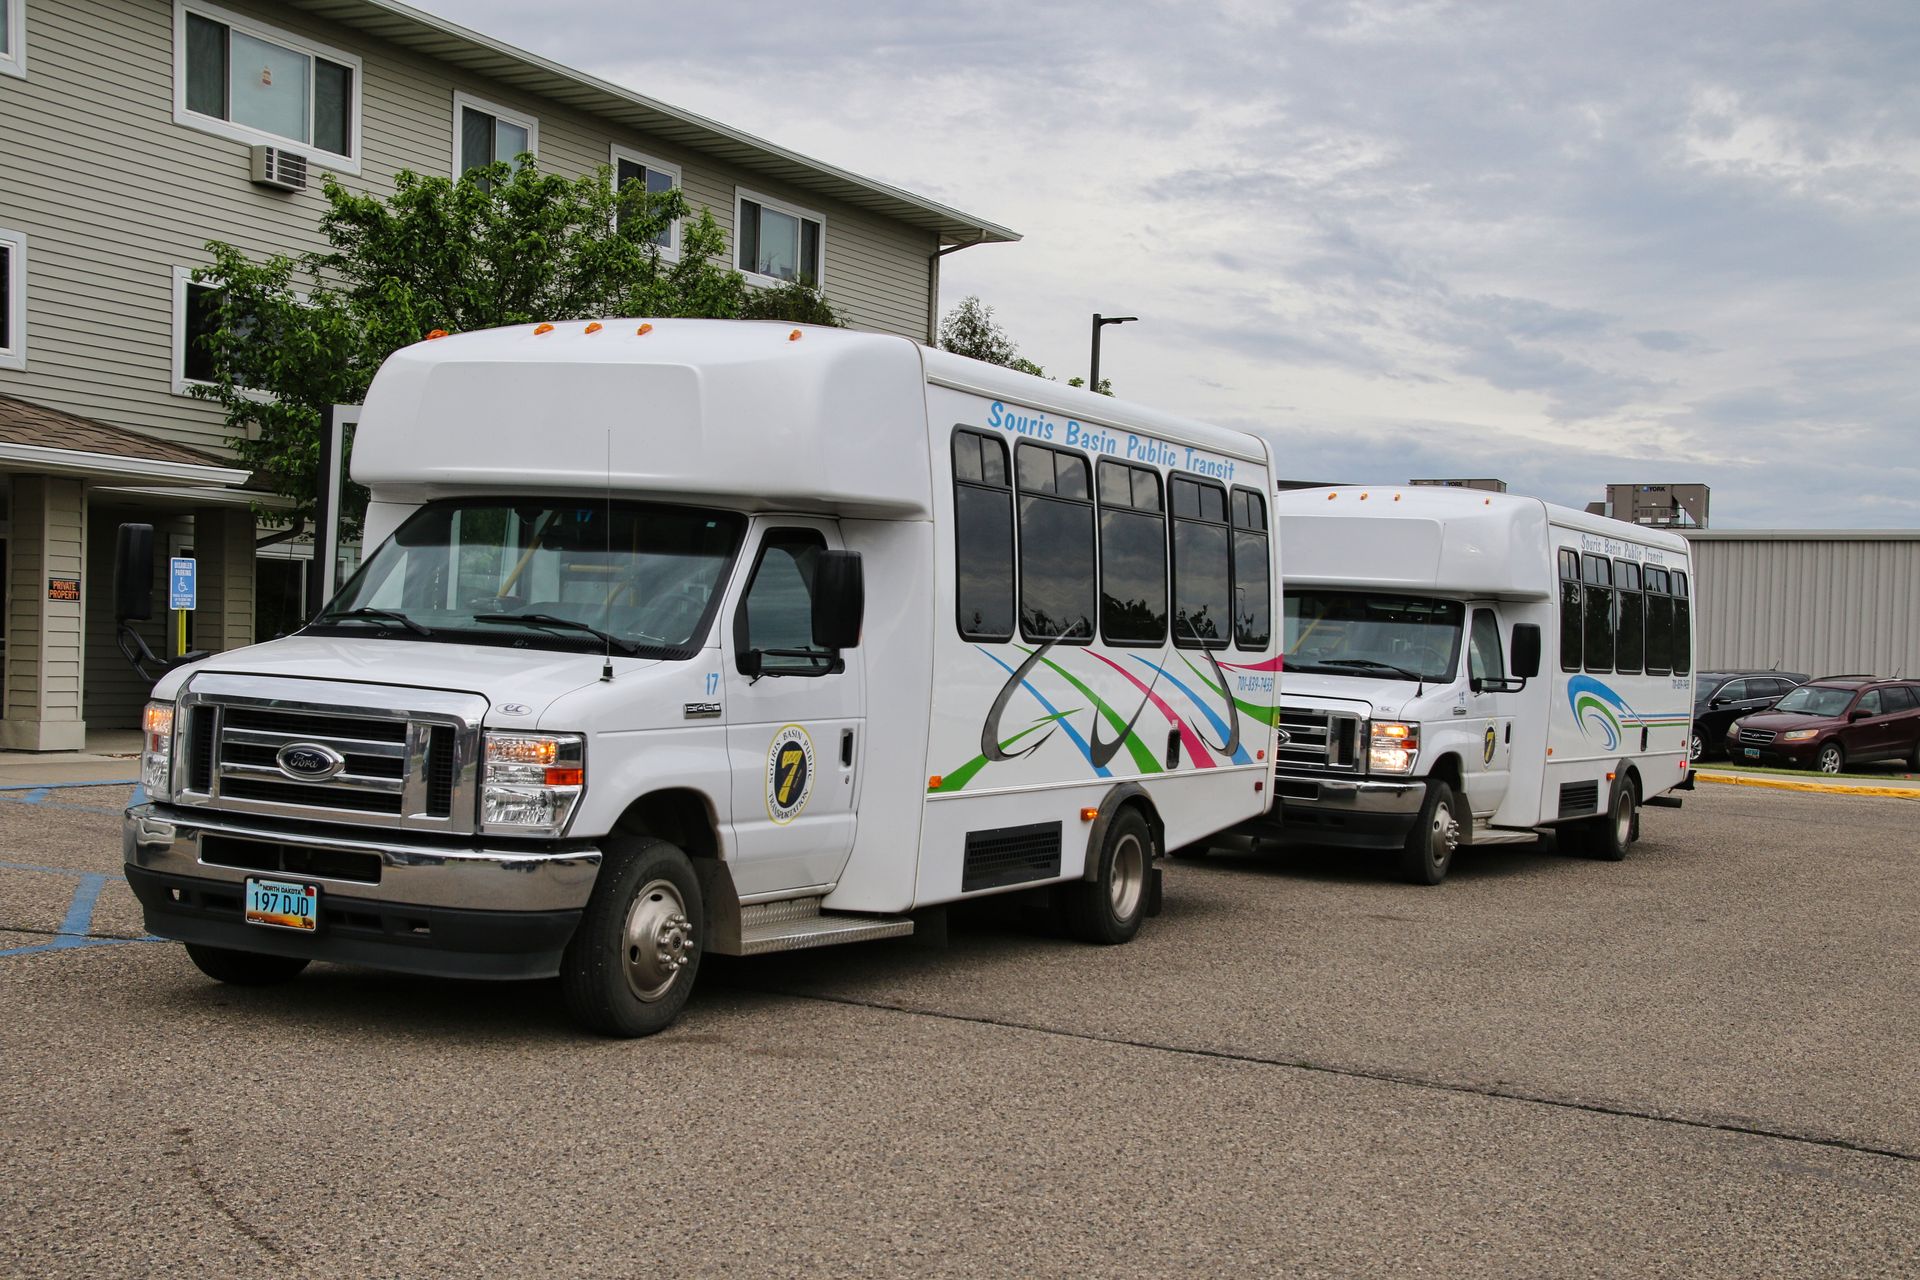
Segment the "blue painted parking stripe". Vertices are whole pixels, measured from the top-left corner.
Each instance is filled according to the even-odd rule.
[[[52,941],[0,950],[0,958],[55,951],[163,940],[150,935],[134,938],[89,936],[94,912],[101,892],[108,880],[124,881],[124,877],[55,867],[0,862],[0,869],[73,876],[79,880],[65,916]]]
[[[137,778],[39,784],[11,784],[0,786],[0,792],[29,791],[45,791],[82,788],[137,785]]]

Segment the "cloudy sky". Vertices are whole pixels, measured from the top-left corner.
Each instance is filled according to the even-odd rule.
[[[1583,506],[1609,481],[1711,483],[1715,527],[1920,527],[1920,7],[1911,0],[1451,3],[1344,0],[1189,5],[1121,0],[916,6],[868,3],[631,5],[592,0],[413,0],[483,32],[1022,232],[1022,243],[969,249],[945,260],[942,308],[977,293],[1027,355],[1061,377],[1085,373],[1090,313],[1137,314],[1142,322],[1105,332],[1102,368],[1125,398],[1267,434],[1288,477],[1390,482],[1418,475],[1499,476],[1515,490]]]

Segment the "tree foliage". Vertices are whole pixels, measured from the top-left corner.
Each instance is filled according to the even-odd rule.
[[[401,172],[390,198],[355,194],[328,175],[323,189],[329,206],[320,223],[328,251],[256,262],[230,244],[208,243],[212,263],[193,278],[217,286],[206,344],[215,379],[194,393],[222,404],[232,445],[242,462],[293,503],[289,516],[310,519],[315,515],[322,414],[327,405],[360,402],[383,359],[435,331],[457,332],[519,323],[619,316],[741,318],[838,325],[843,321],[809,281],[757,290],[727,264],[725,238],[709,211],[692,212],[681,190],[649,194],[639,182],[614,190],[607,167],[575,179],[541,172],[530,155],[515,165],[495,164],[452,179]],[[354,485],[343,501],[343,534],[357,531],[366,495]],[[678,220],[678,258],[663,258],[657,239]]]
[[[1043,367],[1018,354],[1017,346],[1002,326],[994,320],[993,308],[983,303],[977,296],[969,295],[962,300],[942,319],[938,344],[945,350],[1040,377],[1048,377]],[[1100,394],[1112,396],[1111,379],[1101,378],[1098,390]],[[1068,380],[1068,386],[1084,387],[1085,379],[1076,376]]]

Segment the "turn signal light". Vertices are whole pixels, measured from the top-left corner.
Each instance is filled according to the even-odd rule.
[[[584,786],[584,770],[580,768],[549,767],[544,770],[546,786]]]
[[[1099,812],[1098,808],[1092,807],[1083,807],[1080,811],[1080,816],[1082,821],[1090,822],[1095,820],[1099,816]]]

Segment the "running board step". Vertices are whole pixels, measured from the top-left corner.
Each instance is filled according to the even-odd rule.
[[[871,916],[821,912],[819,896],[785,901],[747,905],[741,908],[739,955],[749,956],[909,935],[914,932],[914,921],[907,916]]]

